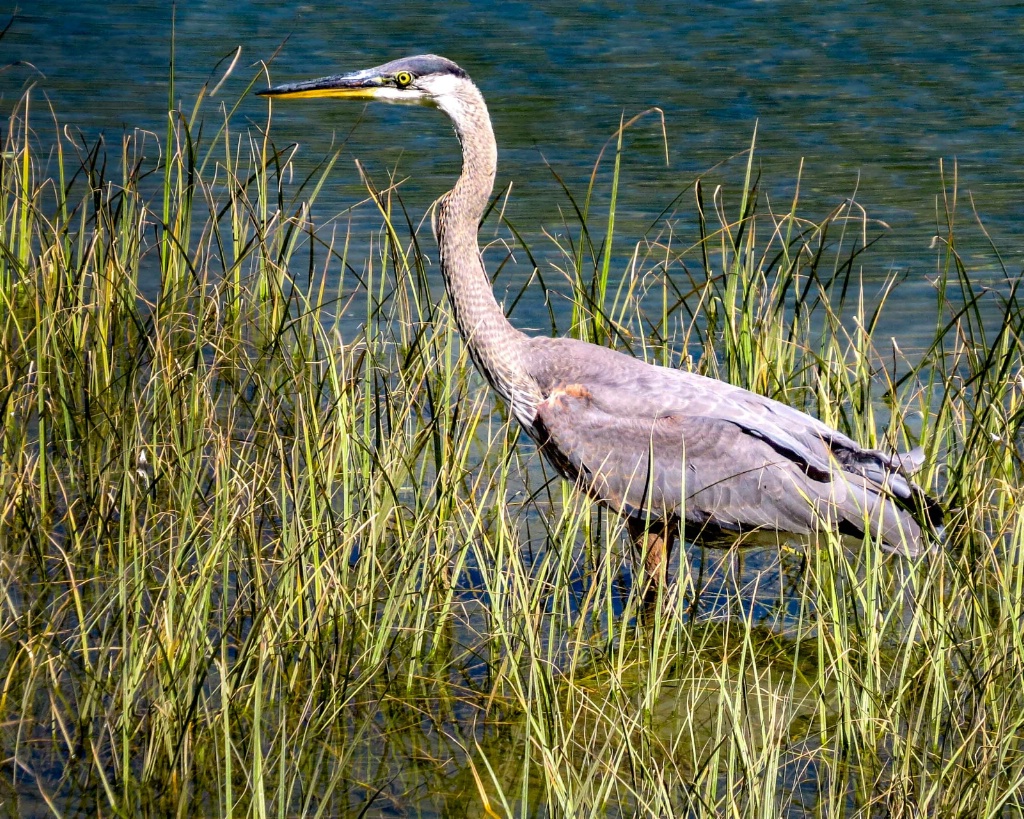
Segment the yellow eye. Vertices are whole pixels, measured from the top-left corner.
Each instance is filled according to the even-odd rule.
[[[394,79],[399,88],[403,88],[411,84],[413,80],[413,76],[407,71],[401,71],[394,75]]]

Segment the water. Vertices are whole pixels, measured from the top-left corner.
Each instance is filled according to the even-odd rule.
[[[657,105],[664,113],[670,155],[666,165],[659,123],[653,116],[631,132],[619,207],[620,270],[634,241],[696,175],[749,147],[755,128],[764,188],[776,204],[787,207],[803,160],[802,215],[818,220],[850,195],[891,228],[864,268],[869,281],[896,269],[909,278],[900,330],[914,334],[913,316],[931,333],[934,305],[927,279],[935,273],[938,256],[931,238],[942,230],[940,160],[949,178],[956,163],[961,191],[969,191],[1011,275],[1021,269],[1024,83],[1019,45],[1024,29],[1024,5],[996,0],[817,4],[780,0],[717,3],[590,2],[573,9],[540,3],[346,3],[274,3],[251,0],[179,4],[175,38],[176,97],[188,111],[201,85],[222,75],[216,64],[241,44],[243,57],[217,97],[229,106],[242,95],[263,61],[272,61],[271,80],[280,82],[369,66],[405,54],[433,51],[454,59],[471,73],[489,101],[500,150],[499,185],[513,184],[506,212],[545,266],[558,259],[544,232],[559,233],[566,201],[552,170],[581,196],[598,153],[623,118]],[[170,72],[171,10],[165,3],[44,1],[18,13],[0,46],[9,69],[0,75],[3,104],[9,108],[29,82],[50,100],[60,122],[116,143],[122,131],[141,127],[164,134]],[[319,215],[325,218],[363,198],[353,158],[360,159],[379,183],[396,171],[409,212],[420,214],[449,184],[458,170],[457,146],[443,117],[429,110],[316,102],[275,106],[272,133],[279,146],[299,142],[299,167],[308,168],[344,139],[348,147],[331,180],[337,185]],[[960,246],[982,284],[998,284],[1004,278],[979,231]],[[248,94],[237,112],[235,128],[266,120],[266,102]],[[524,327],[545,328],[545,305],[523,304],[515,316]],[[692,196],[682,197],[683,236],[692,221]],[[964,198],[958,222],[966,227],[973,221]],[[520,258],[520,279],[531,272]]]
[[[899,306],[902,334],[932,333],[935,306],[928,284],[938,258],[931,239],[941,229],[939,161],[958,166],[961,189],[969,191],[1011,274],[1021,270],[1024,78],[1020,68],[1024,5],[990,1],[916,3],[790,2],[586,3],[572,10],[540,3],[281,3],[219,0],[178,6],[175,43],[176,98],[187,110],[204,82],[220,79],[217,63],[242,45],[242,60],[217,97],[229,106],[244,93],[261,60],[274,58],[270,79],[280,82],[373,65],[403,54],[433,51],[453,58],[471,73],[489,101],[501,152],[499,185],[514,185],[506,213],[527,238],[542,264],[552,264],[559,254],[545,251],[544,231],[559,234],[565,200],[551,170],[582,194],[598,153],[623,118],[657,105],[664,113],[670,156],[665,164],[658,120],[652,117],[630,133],[619,210],[622,259],[654,218],[699,174],[749,147],[755,126],[765,189],[775,203],[789,203],[802,161],[803,214],[819,219],[851,195],[892,229],[865,259],[865,276],[879,281],[894,268],[909,277]],[[20,12],[0,44],[7,69],[0,76],[5,113],[31,82],[53,105],[58,121],[93,138],[102,130],[114,146],[127,129],[165,130],[171,41],[170,10],[165,3],[43,0]],[[419,214],[447,187],[458,170],[457,146],[443,117],[428,110],[319,103],[275,104],[272,135],[280,147],[298,141],[300,167],[311,167],[342,139],[347,146],[319,215],[325,219],[364,198],[352,159],[359,158],[379,183],[394,170],[410,213]],[[759,586],[743,598],[760,622],[790,603],[783,570],[758,565]],[[979,282],[1000,285],[1002,273],[977,233],[961,247]],[[236,114],[235,130],[265,122],[267,103],[249,93]],[[726,579],[708,586],[707,611],[728,621]],[[520,326],[545,327],[545,307],[523,303],[515,315]],[[658,717],[674,730],[679,698],[664,696]],[[402,746],[390,768],[419,782]],[[681,230],[692,222],[692,205],[685,199]],[[744,160],[730,165],[736,179]]]

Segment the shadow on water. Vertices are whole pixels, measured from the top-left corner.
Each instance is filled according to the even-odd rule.
[[[543,628],[551,664],[542,706],[495,694],[488,662],[466,662],[460,669],[468,697],[446,709],[442,720],[400,698],[381,706],[375,718],[376,731],[357,752],[369,780],[381,785],[356,789],[347,815],[467,817],[513,815],[535,817],[566,815],[560,792],[582,791],[581,804],[602,805],[597,816],[651,815],[651,783],[673,781],[671,790],[658,796],[678,816],[704,816],[728,790],[751,791],[747,801],[785,806],[785,816],[817,815],[839,796],[852,800],[864,772],[858,761],[831,746],[843,720],[845,690],[827,668],[819,645],[808,556],[787,542],[785,548],[709,549],[689,546],[676,567],[682,575],[656,613],[637,614],[628,562],[617,567],[614,646],[607,631],[587,631],[587,646],[579,646],[578,622],[595,614],[578,608],[561,615],[547,606]],[[489,604],[477,585],[477,572],[470,568],[464,577],[465,629],[450,636],[470,654],[481,639],[473,606]],[[573,565],[571,585],[578,600],[589,600],[585,589],[601,581],[582,556]],[[680,633],[678,653],[659,656],[659,631],[672,627]],[[900,645],[892,642],[880,657],[883,674],[898,660]],[[559,734],[557,724],[572,726]],[[649,674],[658,665],[656,681]]]

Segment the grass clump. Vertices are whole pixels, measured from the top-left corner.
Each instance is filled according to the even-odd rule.
[[[173,117],[166,141],[132,133],[115,149],[57,136],[43,153],[26,96],[10,117],[0,162],[0,754],[0,807],[9,814],[188,815],[704,816],[1017,815],[1022,811],[1024,674],[1021,472],[1021,307],[1013,277],[981,288],[958,251],[957,179],[944,181],[935,275],[935,337],[907,352],[878,332],[899,296],[899,278],[868,282],[874,226],[852,202],[816,221],[799,215],[799,194],[780,212],[760,189],[752,148],[735,178],[730,166],[707,173],[630,249],[615,276],[614,215],[564,189],[573,219],[557,235],[574,331],[666,365],[692,367],[807,409],[873,447],[925,447],[923,482],[949,502],[945,550],[914,562],[882,557],[877,544],[824,539],[813,549],[686,550],[673,588],[643,617],[621,551],[621,524],[551,477],[470,368],[430,267],[393,191],[369,186],[382,228],[360,237],[309,216],[336,156],[299,182],[268,129],[235,133],[226,114],[214,138],[201,137],[202,108]]]

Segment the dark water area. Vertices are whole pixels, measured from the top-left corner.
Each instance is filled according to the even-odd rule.
[[[488,99],[500,149],[499,185],[513,185],[505,211],[542,265],[559,261],[546,232],[558,236],[568,202],[554,175],[582,198],[595,160],[622,120],[654,106],[663,110],[669,162],[658,116],[651,116],[629,131],[616,221],[622,271],[634,243],[697,175],[748,149],[755,131],[762,188],[777,209],[787,210],[800,175],[801,215],[819,220],[850,196],[890,228],[862,271],[868,282],[895,271],[906,276],[899,329],[907,332],[906,315],[919,316],[926,333],[934,328],[934,297],[928,284],[941,257],[931,241],[943,229],[941,161],[950,190],[955,166],[961,198],[958,216],[964,254],[979,284],[998,286],[1006,277],[971,216],[969,194],[1011,277],[1020,272],[1024,175],[1022,35],[1024,4],[1004,2],[792,2],[585,3],[574,9],[546,3],[281,3],[238,1],[178,4],[174,13],[174,102],[189,111],[203,83],[217,84],[237,46],[243,48],[238,64],[204,112],[213,118],[242,98],[232,124],[235,131],[266,122],[267,103],[246,90],[267,61],[273,83],[372,66],[397,56],[430,51],[453,58],[469,71]],[[166,3],[44,2],[2,12],[14,20],[0,44],[2,105],[9,111],[29,83],[50,102],[60,123],[91,137],[102,131],[110,144],[137,128],[165,133],[171,71],[172,7]],[[298,142],[297,168],[307,170],[342,143],[345,147],[318,219],[344,212],[366,196],[352,159],[359,159],[378,184],[395,174],[410,214],[422,214],[458,173],[458,149],[446,120],[436,112],[384,106],[361,107],[324,102],[274,106],[272,136],[280,148]],[[745,160],[741,156],[726,165],[721,178],[737,201]],[[693,195],[685,192],[678,207],[682,240],[692,242]],[[544,330],[546,307],[523,305],[516,310],[519,323]],[[532,272],[519,258],[521,280]],[[364,208],[370,229],[377,214]]]

